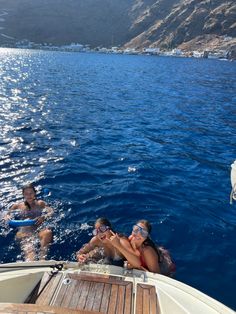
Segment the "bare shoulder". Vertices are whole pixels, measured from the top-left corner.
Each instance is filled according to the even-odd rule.
[[[45,202],[42,200],[37,200],[37,202],[39,206],[44,208],[45,207],[47,206],[46,202]]]
[[[125,237],[121,237],[120,240],[120,242],[123,246],[128,247],[126,246],[131,247],[130,241]]]
[[[148,267],[149,271],[156,273],[160,273],[160,270],[158,262],[158,256],[154,248],[150,246],[145,246],[141,249],[143,250],[143,255],[146,263]]]
[[[145,254],[152,254],[157,255],[157,254],[153,247],[146,245],[148,246],[144,246],[143,245],[142,250]]]
[[[25,207],[25,206],[24,202],[18,202],[20,203],[16,203],[12,205],[9,209],[9,210],[24,209]]]
[[[88,242],[93,246],[101,246],[101,242],[98,240],[96,236],[95,236]]]

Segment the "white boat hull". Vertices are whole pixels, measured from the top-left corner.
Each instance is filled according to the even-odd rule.
[[[231,314],[235,312],[221,303],[193,288],[174,279],[161,275],[136,270],[128,271],[119,267],[108,265],[100,265],[94,264],[86,265],[82,268],[78,268],[78,263],[64,263],[65,267],[61,272],[64,277],[70,274],[91,274],[95,277],[101,275],[111,275],[120,278],[124,281],[128,281],[132,282],[134,289],[134,293],[138,284],[155,286],[160,312],[162,314],[170,314],[194,313],[198,314],[203,313],[211,314],[220,313],[226,313]],[[50,265],[60,262],[51,261],[38,263],[39,262],[5,264],[0,266],[0,303],[24,303],[30,293],[41,279],[44,273],[51,271]],[[137,313],[135,306],[135,301],[133,304],[132,313]],[[34,266],[36,268],[27,268]]]

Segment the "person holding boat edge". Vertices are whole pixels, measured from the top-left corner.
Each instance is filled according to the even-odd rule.
[[[159,254],[156,247],[155,243],[151,240],[150,236],[151,228],[151,224],[146,220],[139,220],[133,227],[132,234],[128,237],[131,245],[131,250],[128,246],[124,247],[121,242],[118,234],[112,233],[112,235],[109,239],[110,243],[122,254],[124,255],[128,262],[128,268],[135,268],[143,270],[147,270],[156,273],[160,273],[159,258]]]
[[[95,223],[95,228],[93,231],[93,238],[79,250],[76,254],[77,261],[81,264],[86,262],[91,259],[92,260],[101,260],[106,263],[118,266],[124,266],[124,258],[123,254],[114,247],[110,241],[110,237],[114,234],[111,224],[109,220],[105,218],[98,218]],[[129,241],[125,236],[120,235],[120,241],[124,247],[130,247]]]

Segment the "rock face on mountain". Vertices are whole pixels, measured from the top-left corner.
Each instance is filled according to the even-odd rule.
[[[206,42],[214,42],[220,46],[226,37],[236,37],[236,5],[235,1],[210,0],[160,0],[158,1],[153,1],[153,4],[147,5],[146,10],[133,21],[130,31],[133,37],[130,41],[126,43],[126,47],[142,47],[146,46],[167,48],[182,47],[188,47],[188,41],[191,46],[195,44],[195,39],[198,44],[201,39],[204,46]],[[214,41],[217,36],[222,38],[218,42]],[[138,1],[141,5],[141,0]]]
[[[22,39],[27,39],[36,43],[51,43],[55,45],[61,45],[73,42],[88,44],[92,47],[103,46],[109,47],[118,45],[131,48],[156,47],[169,49],[177,47],[187,50],[193,47],[205,48],[209,45],[213,48],[232,48],[236,43],[236,1],[215,0],[97,0],[0,0],[0,45],[10,45]]]

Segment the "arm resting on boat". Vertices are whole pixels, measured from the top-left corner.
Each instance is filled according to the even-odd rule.
[[[128,239],[122,238],[121,238],[116,234],[113,233],[113,235],[110,239],[111,244],[127,259],[128,263],[132,265],[133,268],[143,269],[142,264],[141,266],[140,254],[138,255],[137,251],[132,248]]]
[[[84,245],[83,246],[80,250],[76,252],[76,257],[78,262],[84,262],[89,258],[88,253],[96,249],[97,245],[97,241],[96,237],[93,237],[89,242]]]

